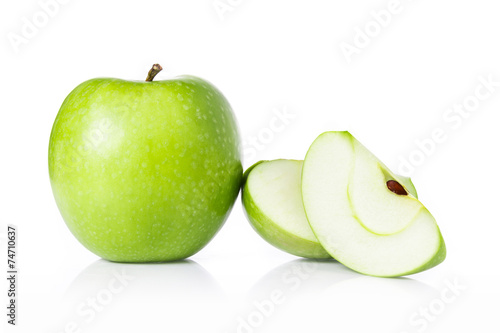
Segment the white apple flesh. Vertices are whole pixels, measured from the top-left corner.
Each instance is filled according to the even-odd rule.
[[[387,277],[413,274],[430,268],[442,262],[446,255],[445,245],[439,229],[434,218],[416,197],[415,189],[409,180],[395,175],[367,149],[362,145],[348,132],[326,132],[319,136],[310,147],[304,162],[302,174],[302,197],[308,221],[317,238],[325,250],[336,259],[351,269],[369,275]]]
[[[245,172],[242,193],[243,206],[248,219],[255,231],[272,245],[282,250],[295,255],[308,258],[330,258],[329,254],[322,248],[312,231],[306,218],[303,206],[301,192],[301,179],[302,161],[290,160],[276,160],[272,161],[261,161],[255,164]]]

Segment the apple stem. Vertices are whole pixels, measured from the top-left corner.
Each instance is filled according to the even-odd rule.
[[[158,73],[162,70],[162,67],[158,64],[154,64],[150,70],[149,70],[146,80],[148,82],[154,81],[153,80]]]

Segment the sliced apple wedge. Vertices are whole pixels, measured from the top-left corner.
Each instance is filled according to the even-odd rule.
[[[301,173],[303,161],[289,160],[284,160],[263,161],[257,162],[244,173],[244,182],[242,190],[242,202],[248,219],[256,232],[272,245],[282,250],[295,255],[308,258],[331,258],[329,254],[322,248],[312,231],[305,215],[301,194]]]
[[[351,269],[369,275],[385,277],[408,275],[428,269],[442,262],[446,255],[445,244],[434,218],[417,198],[415,188],[409,179],[395,175],[367,149],[348,132],[327,132],[320,135],[312,144],[305,158],[302,173],[302,197],[308,221],[317,238],[325,250],[333,257]]]

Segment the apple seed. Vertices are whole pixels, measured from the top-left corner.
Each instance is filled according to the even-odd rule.
[[[400,183],[394,180],[390,180],[386,182],[387,186],[390,191],[399,195],[408,195],[407,191],[404,188]]]

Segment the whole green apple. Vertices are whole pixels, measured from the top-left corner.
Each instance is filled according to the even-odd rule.
[[[63,102],[52,129],[49,147],[49,173],[54,196],[60,211],[69,229],[86,248],[105,259],[122,262],[146,262],[178,260],[191,256],[205,246],[214,236],[226,220],[238,194],[242,176],[238,129],[231,107],[221,92],[208,82],[196,77],[184,76],[171,80],[153,81],[154,76],[162,69],[159,65],[154,65],[144,82],[107,78],[92,79],[81,84],[72,91]]]

